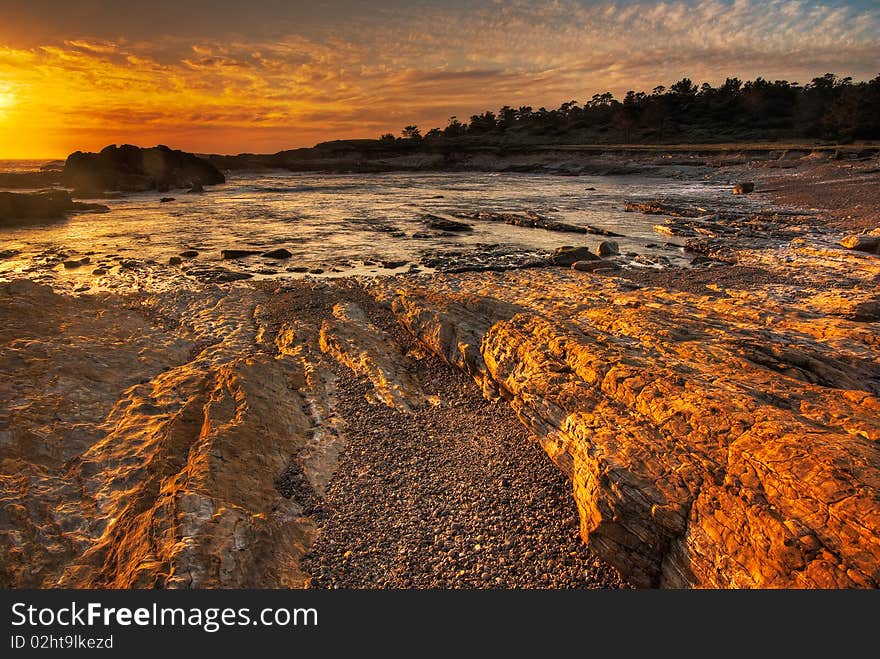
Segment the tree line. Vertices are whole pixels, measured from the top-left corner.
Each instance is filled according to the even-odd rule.
[[[552,142],[564,141],[622,143],[718,142],[752,140],[806,138],[841,142],[880,139],[880,75],[867,82],[853,82],[852,78],[828,73],[804,85],[784,80],[769,81],[759,77],[744,83],[736,77],[728,78],[717,88],[707,83],[697,86],[690,78],[684,78],[669,87],[657,86],[650,92],[628,91],[621,100],[608,91],[581,103],[573,99],[554,109],[504,106],[498,110],[474,114],[465,122],[452,115],[444,128],[433,128],[424,133],[415,125],[405,126],[399,138],[387,132],[380,140],[399,141]]]

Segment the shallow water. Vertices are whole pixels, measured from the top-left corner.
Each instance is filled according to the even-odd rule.
[[[458,211],[536,212],[550,219],[581,226],[590,225],[625,235],[616,239],[623,252],[645,252],[649,244],[674,261],[684,259],[680,239],[657,235],[651,228],[663,218],[622,211],[625,199],[655,198],[717,201],[731,199],[729,184],[703,180],[673,180],[634,176],[608,177],[565,177],[535,174],[491,173],[423,173],[331,174],[276,172],[232,172],[226,184],[212,187],[204,194],[170,193],[140,193],[100,202],[110,207],[109,214],[78,214],[61,223],[2,230],[0,250],[20,252],[0,261],[0,279],[22,274],[63,288],[96,289],[137,288],[156,289],[193,284],[206,269],[220,267],[260,278],[305,276],[289,271],[295,267],[324,270],[321,276],[375,275],[405,271],[425,258],[447,253],[482,253],[497,245],[509,250],[544,254],[562,245],[596,244],[602,237],[511,226],[501,223],[465,219],[475,231],[453,234],[428,231],[421,220],[426,213],[453,218]],[[247,249],[261,252],[284,247],[294,255],[282,262],[257,256],[222,261],[222,249]],[[169,258],[191,248],[200,254],[175,268],[167,265]],[[89,256],[88,266],[65,269],[61,261]],[[383,268],[382,261],[405,262],[396,268]],[[175,201],[159,203],[162,196],[173,196]],[[107,270],[106,274],[92,275],[97,267]],[[738,204],[758,203],[740,198]]]

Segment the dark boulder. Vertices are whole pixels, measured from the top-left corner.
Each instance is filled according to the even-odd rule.
[[[264,252],[261,256],[268,258],[281,260],[290,258],[294,255],[290,251],[284,248],[279,248],[270,251]]]
[[[565,246],[556,249],[550,258],[550,260],[554,265],[568,267],[579,261],[598,261],[599,257],[591,252],[588,247],[577,247]]]
[[[62,184],[82,192],[99,192],[108,190],[131,191],[164,190],[175,188],[194,188],[198,186],[225,183],[225,177],[213,164],[192,154],[162,146],[143,148],[131,145],[111,145],[96,153],[75,152],[67,158],[62,175]]]
[[[237,259],[260,254],[259,251],[239,249],[226,249],[221,251],[221,256],[223,260]]]
[[[72,200],[70,193],[62,190],[52,190],[32,193],[22,193],[0,192],[0,226],[10,226],[37,223],[49,220],[59,220],[65,218],[68,213],[79,211],[104,212],[109,210],[105,205],[76,202]]]
[[[429,214],[424,216],[423,223],[431,229],[440,231],[451,232],[468,232],[473,231],[473,227],[469,224],[452,220]]]

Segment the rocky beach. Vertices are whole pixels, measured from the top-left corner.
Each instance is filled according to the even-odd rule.
[[[880,228],[878,149],[872,147],[804,148],[566,150],[459,158],[456,167],[481,173],[470,190],[442,174],[444,164],[411,154],[409,162],[360,163],[361,172],[414,169],[409,178],[370,179],[380,189],[342,211],[347,239],[338,244],[319,209],[341,203],[350,179],[287,179],[288,171],[235,188],[236,177],[271,163],[209,161],[152,149],[156,169],[118,169],[123,152],[96,177],[58,173],[57,210],[13,222],[31,189],[0,193],[4,238],[0,274],[0,578],[3,587],[152,588],[876,588],[880,583]],[[283,195],[307,197],[317,185],[337,185],[306,208],[265,202],[283,182]],[[385,219],[367,213],[383,200],[382,189],[418,190],[418,204],[382,207]],[[240,200],[277,220],[242,228],[233,223]],[[127,236],[114,236],[101,227],[127,213],[141,223]],[[215,243],[206,225],[212,218],[235,238]],[[165,238],[162,226],[172,221],[192,234]],[[333,168],[309,161],[309,171]],[[336,169],[351,170],[347,154]]]

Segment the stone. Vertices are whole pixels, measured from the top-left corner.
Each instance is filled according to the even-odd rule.
[[[199,252],[196,250],[186,250],[182,252],[178,255],[184,258],[194,258],[198,256]]]
[[[160,203],[166,203],[175,201],[175,197],[163,197],[160,199]]]
[[[17,193],[0,191],[0,226],[12,226],[38,223],[49,220],[62,220],[71,212],[108,212],[109,208],[103,205],[78,202],[74,201],[69,192],[61,190],[48,190],[31,193]]]
[[[880,252],[880,235],[860,234],[854,234],[844,238],[839,242],[842,246],[848,249],[871,253],[876,253]]]
[[[225,260],[238,259],[251,256],[260,255],[259,251],[243,249],[225,249],[221,251],[221,258]]]
[[[180,265],[182,262],[182,258],[178,256],[173,256],[169,258],[168,264],[172,266]]]
[[[584,260],[582,261],[577,261],[571,265],[573,270],[584,272],[591,272],[605,270],[617,270],[622,267],[614,261],[602,261],[604,260],[588,261]]]
[[[790,289],[756,288],[715,296],[649,287],[632,290],[616,278],[591,278],[587,295],[580,275],[563,269],[436,275],[428,287],[379,281],[372,292],[429,351],[471,376],[489,398],[507,400],[561,470],[572,479],[583,540],[632,584],[641,587],[844,588],[880,586],[880,403],[880,366],[872,358],[880,345],[871,327],[842,315],[873,317],[876,288],[868,284],[880,275],[880,263],[854,267],[830,250],[787,248],[787,262],[771,249],[752,254],[765,267],[796,274],[808,269],[815,277],[807,290],[801,277],[789,276]],[[843,276],[859,278],[863,285],[840,290],[830,284]],[[786,306],[776,301],[790,292]]]
[[[279,260],[289,259],[294,255],[290,251],[284,248],[279,248],[272,250],[268,251],[261,254],[262,257],[269,258]]]
[[[601,257],[611,256],[620,254],[618,243],[614,241],[602,241],[597,244],[596,253]]]
[[[151,148],[142,148],[131,145],[111,145],[96,153],[76,152],[67,157],[62,174],[62,181],[65,186],[86,192],[167,190],[173,188],[184,188],[225,183],[225,177],[215,166],[205,159],[162,145]]]
[[[90,257],[84,257],[80,259],[72,259],[63,261],[63,265],[65,269],[75,269],[85,265],[89,264],[91,260]]]
[[[423,217],[423,222],[429,229],[448,232],[469,232],[473,231],[473,226],[469,224],[429,214]]]
[[[588,248],[583,246],[579,247],[564,246],[555,250],[550,258],[550,262],[554,265],[566,267],[573,265],[576,261],[586,261],[597,260],[600,258],[591,252]]]
[[[756,185],[752,182],[742,182],[735,185],[733,189],[733,194],[736,195],[748,194],[754,191]]]

